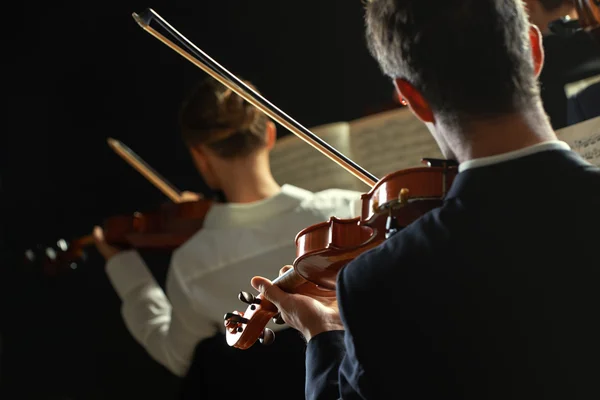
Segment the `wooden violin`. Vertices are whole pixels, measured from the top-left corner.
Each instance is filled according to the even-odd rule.
[[[287,115],[193,44],[150,8],[141,13],[133,13],[134,19],[143,29],[227,87],[369,186],[371,190],[361,196],[362,208],[361,216],[353,219],[339,219],[332,217],[329,221],[306,228],[296,236],[297,256],[290,270],[272,282],[285,291],[323,297],[334,297],[336,277],[341,268],[357,256],[374,247],[433,208],[440,206],[457,172],[456,163],[448,160],[423,160],[430,166],[423,168],[414,168],[396,172],[388,175],[379,181],[375,177]],[[266,345],[274,340],[273,330],[265,328],[269,321],[278,314],[278,309],[261,295],[256,296],[242,291],[238,298],[249,305],[245,312],[232,312],[225,315],[227,341],[229,345],[245,350],[259,340]],[[163,34],[150,26],[154,21],[165,33]],[[180,45],[176,44],[164,35],[172,36]]]
[[[600,0],[573,0],[575,6],[578,14],[578,19],[580,26],[600,43]]]
[[[104,235],[107,243],[120,248],[160,249],[171,250],[181,245],[201,228],[206,214],[211,207],[212,201],[204,199],[181,192],[162,177],[129,148],[119,141],[109,138],[108,143],[111,148],[165,194],[173,202],[163,204],[156,210],[148,212],[137,212],[131,215],[120,215],[107,218],[103,224]],[[74,270],[77,266],[77,261],[85,258],[85,248],[94,243],[92,235],[87,235],[69,242],[64,239],[58,240],[55,247],[39,246],[35,249],[30,249],[25,252],[26,263],[32,263],[41,258],[43,270],[48,275],[54,275],[68,267]]]
[[[295,239],[297,255],[292,268],[272,282],[286,292],[318,296],[335,296],[336,280],[339,271],[360,254],[379,245],[385,240],[413,222],[427,212],[442,205],[443,200],[457,173],[456,163],[446,160],[423,159],[429,167],[408,169],[395,172],[384,177],[367,193],[361,196],[362,211],[361,216],[353,219],[340,219],[333,217],[326,222],[311,226],[299,232]],[[258,340],[266,344],[274,339],[274,333],[266,327],[267,323],[278,314],[278,309],[261,295],[255,296],[242,291],[238,298],[249,305],[244,313],[236,311],[225,314],[226,336],[229,345],[241,349],[248,349]]]

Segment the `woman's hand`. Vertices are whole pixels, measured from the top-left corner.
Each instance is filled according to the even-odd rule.
[[[119,253],[121,250],[115,247],[108,244],[105,240],[103,230],[100,226],[95,226],[93,232],[93,236],[96,247],[100,253],[105,259],[107,261],[115,255]]]

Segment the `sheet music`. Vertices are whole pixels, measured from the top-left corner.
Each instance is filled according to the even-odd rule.
[[[271,153],[271,165],[273,174],[278,183],[282,184],[286,183],[312,191],[317,191],[334,188],[364,191],[368,189],[366,185],[318,151],[294,135],[290,135],[279,140]],[[343,154],[352,159],[350,151],[350,125],[346,122],[339,122],[313,128],[310,130]]]
[[[380,179],[392,172],[407,168],[425,166],[420,162],[422,158],[443,158],[437,145],[426,126],[412,114],[408,108],[402,108],[355,120],[350,123],[351,135],[351,151],[354,156],[354,161]]]
[[[564,128],[556,132],[559,139],[564,141],[570,145],[572,149],[581,155],[585,159],[593,165],[600,166],[600,117],[598,117],[566,128]]]
[[[402,108],[348,122],[333,123],[310,129],[317,135],[378,178],[382,178],[388,173],[407,168],[423,166],[420,162],[421,158],[443,158],[438,147],[426,126],[407,109]],[[280,184],[287,183],[313,191],[318,191],[333,188],[339,188],[366,192],[370,188],[313,148],[295,136],[288,136],[279,140],[271,154],[271,164],[274,177]],[[600,117],[557,131],[558,138],[566,142],[585,159],[595,165],[600,166]]]

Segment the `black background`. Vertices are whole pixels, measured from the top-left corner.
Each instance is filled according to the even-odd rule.
[[[130,13],[152,7],[174,27],[236,75],[252,81],[264,96],[307,127],[364,116],[369,110],[391,103],[392,88],[368,53],[363,36],[363,16],[361,0],[294,1],[262,0],[179,1],[144,1],[15,3],[2,9],[4,126],[1,133],[0,163],[3,246],[0,281],[2,298],[0,325],[2,336],[1,384],[7,399],[35,398],[48,399],[169,398],[178,383],[167,371],[152,361],[126,331],[120,316],[120,303],[105,276],[99,256],[92,251],[89,261],[72,272],[55,277],[44,276],[40,269],[22,264],[22,250],[33,245],[86,234],[105,217],[155,206],[166,200],[162,194],[108,148],[105,138],[113,136],[126,144],[181,190],[205,190],[180,140],[175,119],[180,102],[189,87],[205,74],[144,31],[133,20]],[[151,258],[163,276],[168,258]],[[288,134],[280,127],[279,135]]]

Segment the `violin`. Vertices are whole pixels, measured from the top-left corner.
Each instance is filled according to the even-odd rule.
[[[201,228],[205,217],[213,202],[197,195],[180,191],[154,170],[132,150],[121,142],[112,138],[108,138],[107,142],[112,149],[167,196],[172,202],[161,205],[159,209],[148,213],[135,213],[125,219],[121,216],[111,217],[105,221],[105,226],[109,231],[104,233],[107,241],[126,247],[164,249],[172,250],[182,244]]]
[[[578,14],[578,19],[580,26],[592,36],[600,45],[600,0],[573,0],[575,6]]]
[[[389,174],[383,178],[367,193],[361,196],[362,213],[360,217],[349,219],[340,219],[333,217],[326,222],[311,226],[298,233],[295,240],[297,255],[293,263],[293,267],[272,282],[287,293],[297,293],[312,296],[335,297],[336,279],[339,271],[360,254],[375,247],[428,212],[442,205],[444,198],[458,171],[456,163],[448,160],[424,159],[428,167],[406,169]],[[228,344],[239,349],[246,349],[252,346],[257,340],[264,344],[274,341],[274,333],[265,326],[272,319],[277,318],[278,309],[261,295],[255,296],[242,291],[238,298],[249,305],[244,313],[235,311],[225,315],[226,337]]]
[[[137,212],[131,215],[119,215],[110,217],[104,220],[103,225],[105,239],[107,243],[120,248],[157,249],[172,250],[178,247],[186,241],[202,227],[204,218],[211,206],[212,201],[181,192],[156,172],[128,147],[116,139],[108,138],[108,144],[113,150],[171,199],[173,203],[165,203],[156,210],[148,212]],[[26,263],[31,263],[41,258],[44,272],[48,275],[55,275],[67,267],[73,269],[77,268],[77,261],[86,259],[85,248],[95,243],[92,235],[87,235],[69,242],[64,239],[58,240],[55,247],[38,246],[36,250],[30,249],[25,252]]]
[[[362,209],[360,217],[349,219],[331,218],[327,221],[304,229],[296,237],[296,257],[290,270],[272,282],[287,292],[324,297],[335,297],[335,283],[338,272],[353,259],[368,250],[374,248],[425,213],[441,205],[458,171],[457,164],[450,160],[424,159],[427,167],[407,169],[390,174],[380,180],[346,157],[279,109],[227,70],[186,38],[150,8],[141,13],[134,13],[133,18],[143,29],[227,87],[369,186],[371,190],[361,196]],[[274,332],[266,327],[269,321],[278,315],[278,309],[261,295],[255,296],[246,292],[240,292],[238,298],[248,306],[245,312],[230,312],[225,315],[226,337],[229,345],[241,349],[248,349],[258,340],[265,345],[274,341]],[[159,32],[151,26],[153,21],[166,33]],[[172,36],[179,44],[175,43],[164,35]]]

